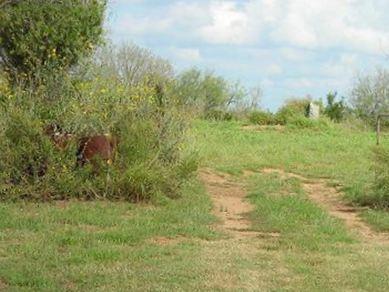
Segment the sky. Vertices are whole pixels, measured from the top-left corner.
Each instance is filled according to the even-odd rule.
[[[108,34],[114,43],[131,42],[143,47],[151,49],[154,53],[171,61],[178,72],[194,66],[212,71],[232,81],[239,80],[247,87],[261,86],[263,90],[262,107],[274,111],[288,98],[310,95],[314,98],[324,98],[329,91],[337,91],[340,96],[348,96],[357,75],[371,72],[379,66],[384,67],[389,63],[389,0],[383,0],[200,0],[186,1],[178,0],[110,0],[107,27]]]

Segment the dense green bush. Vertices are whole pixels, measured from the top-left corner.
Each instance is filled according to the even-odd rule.
[[[309,106],[312,101],[310,98],[305,98],[303,99],[293,99],[287,100],[283,106],[279,110],[275,115],[274,119],[276,124],[286,125],[290,128],[305,129],[323,130],[327,130],[332,127],[332,123],[328,118],[322,117],[316,120],[308,118],[309,112]],[[322,107],[321,102],[313,102],[318,105],[321,109]]]
[[[307,118],[307,117],[298,116],[294,118],[289,120],[287,124],[288,128],[295,129],[310,129],[320,131],[327,131],[332,129],[334,125],[333,124],[328,118],[312,119]]]
[[[332,121],[338,122],[342,121],[345,117],[346,113],[346,105],[343,97],[340,101],[335,101],[337,96],[337,95],[336,91],[335,93],[330,92],[327,96],[327,105],[324,111],[324,114],[329,117]]]
[[[44,0],[25,0],[21,1],[6,1],[1,5],[0,14],[0,63],[6,71],[10,80],[14,84],[18,82],[40,84],[43,79],[56,71],[66,71],[73,65],[77,64],[80,58],[93,52],[96,45],[100,44],[103,30],[104,13],[106,4],[106,0],[64,0],[60,1]]]
[[[308,114],[309,109],[309,105],[311,101],[310,99],[290,99],[285,102],[283,106],[279,109],[275,116],[276,122],[280,124],[284,125],[293,120],[296,120],[297,118],[306,117]]]
[[[296,114],[291,110],[287,108],[283,107],[284,108],[280,108],[278,112],[275,114],[274,118],[277,124],[284,125],[286,125],[288,122],[296,117]]]
[[[128,80],[117,67],[102,66],[104,56],[99,55],[90,62],[86,61],[70,74],[54,75],[52,79],[47,77],[44,84],[33,90],[29,87],[13,85],[1,82],[0,94],[4,103],[0,110],[0,199],[32,198],[37,200],[78,198],[83,199],[119,199],[135,201],[163,197],[176,197],[179,193],[180,186],[197,167],[197,159],[186,143],[187,117],[172,89],[171,73],[156,75],[144,70],[135,83]],[[90,164],[80,168],[76,164],[76,154],[79,141],[82,137],[108,133],[119,141],[112,164],[108,164],[104,161],[97,161],[97,167]],[[63,130],[73,134],[66,148],[59,149],[45,132],[46,126],[54,123],[60,125]],[[114,54],[109,57],[119,64],[129,60],[123,60],[122,50],[113,50]]]
[[[253,124],[262,125],[272,125],[276,122],[272,113],[258,110],[254,111],[253,111],[248,114],[249,121]]]
[[[2,79],[0,83],[0,199],[30,198],[39,200],[76,198],[87,199],[96,199],[100,198],[134,200],[151,199],[162,196],[174,197],[178,195],[179,187],[197,166],[197,159],[185,146],[186,117],[173,88],[172,67],[169,63],[136,46],[105,49],[100,50],[92,59],[86,58],[101,41],[105,1],[95,0],[27,1],[11,1],[4,4],[0,13],[0,48],[3,73],[8,77],[8,82]],[[97,160],[82,167],[77,164],[77,149],[82,138],[102,134],[113,137],[118,141],[114,157],[108,161]],[[63,147],[58,147],[47,132],[47,126],[56,124],[69,134]]]
[[[233,113],[228,111],[224,110],[213,109],[208,111],[204,114],[204,118],[207,120],[216,121],[231,121],[235,118]]]

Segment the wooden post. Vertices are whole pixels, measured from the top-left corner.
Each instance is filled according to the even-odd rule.
[[[381,116],[379,115],[378,114],[377,119],[376,131],[377,133],[377,147],[380,143],[380,138],[381,124],[380,126],[381,120]]]
[[[389,114],[381,114],[377,116],[377,123],[376,127],[377,137],[377,145],[380,145],[381,139],[380,140],[381,132],[381,122],[382,118],[389,118]]]

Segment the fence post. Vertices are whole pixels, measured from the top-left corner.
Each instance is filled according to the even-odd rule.
[[[380,126],[381,120],[381,116],[379,115],[378,114],[377,119],[376,131],[377,133],[377,147],[380,143],[380,136],[381,124]]]

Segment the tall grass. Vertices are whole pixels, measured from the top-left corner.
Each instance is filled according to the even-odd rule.
[[[56,75],[46,83],[32,89],[22,86],[2,89],[2,106],[0,116],[0,199],[32,198],[37,199],[66,199],[70,198],[97,199],[101,198],[130,200],[157,199],[164,196],[176,197],[183,182],[196,168],[196,156],[184,149],[186,130],[188,126],[187,118],[170,90],[171,80],[144,73],[135,84],[128,86],[126,78],[119,78],[119,72],[112,71],[107,75],[103,67],[91,63],[70,75],[64,74],[60,80]],[[80,168],[76,164],[76,154],[80,138],[85,137],[106,134],[117,138],[118,144],[112,165],[99,160],[97,170],[90,164]],[[51,124],[59,124],[64,131],[73,134],[67,146],[60,150],[45,132],[45,128]]]
[[[370,198],[374,204],[385,208],[389,208],[389,148],[378,147],[374,149],[374,162],[375,180],[373,185],[373,189],[374,193]]]

